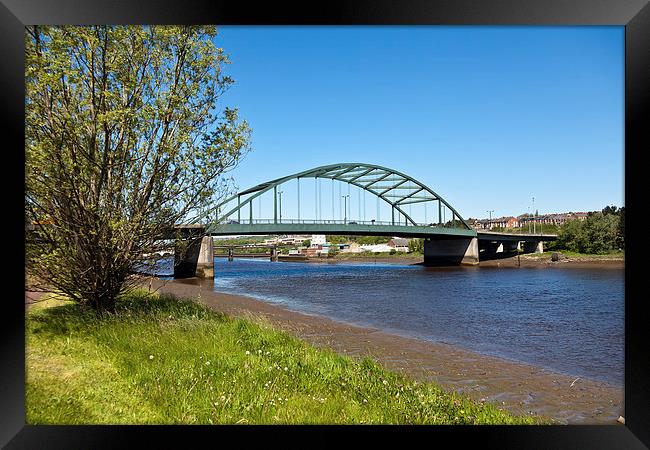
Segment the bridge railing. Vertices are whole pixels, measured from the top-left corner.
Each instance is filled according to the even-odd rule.
[[[358,220],[354,219],[348,220],[327,220],[305,219],[289,219],[284,218],[276,220],[270,219],[256,219],[226,220],[219,225],[228,225],[232,224],[239,225],[277,224],[315,224],[320,225],[324,224],[329,225],[359,225],[382,226],[407,226],[411,227],[414,225],[403,222],[399,222],[370,220]],[[433,223],[418,223],[417,226],[426,227],[436,227],[440,228],[461,227],[462,223],[458,220],[441,224]]]
[[[326,220],[304,219],[289,219],[283,218],[276,221],[273,219],[256,219],[252,220],[246,219],[238,220],[228,220],[223,223],[226,224],[275,224],[273,223],[282,224],[348,224],[355,225],[353,224],[372,225],[392,225],[392,223],[388,221],[376,221],[346,220]]]

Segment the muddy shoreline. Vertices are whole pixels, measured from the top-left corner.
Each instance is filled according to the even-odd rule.
[[[389,334],[377,329],[334,321],[325,317],[301,313],[246,296],[212,292],[213,280],[188,279],[184,280],[164,280],[153,278],[152,289],[182,297],[195,298],[214,310],[238,317],[263,318],[276,327],[286,331],[318,347],[328,347],[340,353],[353,356],[370,356],[389,369],[404,373],[418,380],[436,382],[448,390],[462,392],[477,401],[490,402],[516,414],[532,414],[546,417],[563,424],[617,424],[616,418],[624,415],[624,389],[606,383],[552,372],[542,368],[501,358],[483,355],[446,344],[429,342],[413,338]]]
[[[624,268],[625,262],[623,258],[600,258],[596,256],[590,257],[569,258],[565,257],[557,261],[551,261],[550,256],[548,258],[532,257],[527,255],[519,257],[515,256],[499,259],[480,261],[477,267],[515,268],[522,267],[553,268],[610,268],[619,269]],[[304,260],[296,260],[296,262],[318,263],[325,264],[333,264],[349,262],[357,262],[407,265],[422,265],[423,261],[421,257],[382,256],[377,257],[365,256],[351,256],[342,258],[338,257],[330,258],[311,258]],[[283,262],[293,262],[285,260]]]

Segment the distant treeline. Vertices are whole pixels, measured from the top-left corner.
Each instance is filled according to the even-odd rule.
[[[625,249],[625,207],[607,206],[600,211],[589,212],[587,218],[583,220],[576,219],[568,221],[562,225],[546,224],[535,224],[535,233],[552,234],[558,234],[558,240],[544,244],[547,250],[565,250],[582,253],[595,254],[602,254],[614,251],[620,251]],[[515,233],[526,233],[534,231],[531,223],[519,228],[507,228],[495,227],[491,231]]]
[[[575,252],[591,254],[603,254],[615,251],[621,251],[625,249],[625,207],[608,206],[600,211],[590,212],[585,220],[576,219],[568,221],[564,225],[542,224],[536,224],[536,233],[557,234],[559,238],[555,241],[545,243],[545,249],[550,250],[565,250]],[[410,239],[409,244],[409,251],[423,253],[424,239]],[[517,229],[495,227],[491,231],[514,233],[528,233],[528,225]]]
[[[583,253],[601,254],[625,249],[625,207],[608,206],[599,212],[590,212],[586,220],[572,220],[559,227],[557,241],[551,243],[546,247],[550,250],[566,250]]]
[[[326,238],[327,242],[334,244],[340,244],[356,242],[360,245],[375,245],[389,242],[393,238],[385,236],[356,236],[334,235],[327,235]]]
[[[625,207],[607,206],[600,211],[590,212],[585,220],[578,219],[567,221],[564,225],[536,224],[536,233],[541,232],[545,234],[558,234],[558,240],[545,244],[547,250],[565,250],[582,253],[601,254],[625,249]],[[386,243],[392,238],[385,236],[361,236],[327,235],[326,240],[333,244],[338,244],[355,242],[361,245],[373,245]],[[222,240],[216,245],[239,245],[253,243],[261,243],[265,238],[254,237],[256,238],[245,238]],[[409,251],[423,253],[424,239],[409,239]],[[528,226],[517,229],[493,228],[493,231],[516,232],[528,232]],[[309,247],[310,241],[306,241],[302,244]]]
[[[214,239],[214,246],[234,246],[255,244],[258,245],[263,244],[265,239],[268,237],[262,237],[253,236],[249,237],[234,238],[222,239]]]

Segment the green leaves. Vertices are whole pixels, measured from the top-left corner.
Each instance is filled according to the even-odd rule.
[[[575,252],[595,254],[607,253],[609,251],[618,249],[622,242],[619,227],[619,217],[615,214],[605,214],[598,212],[589,215],[584,221],[578,220],[573,220],[568,222],[560,228],[557,242],[555,248],[564,248]]]
[[[50,217],[57,226],[48,231],[48,241],[71,261],[59,259],[57,269],[64,268],[58,288],[71,293],[81,280],[80,273],[104,273],[84,279],[94,286],[114,286],[111,276],[117,280],[130,270],[123,261],[135,261],[153,242],[152,238],[161,227],[187,220],[197,211],[204,210],[225,192],[221,177],[249,150],[251,130],[247,123],[239,119],[237,110],[220,104],[220,96],[234,82],[222,70],[228,60],[224,50],[215,45],[217,32],[214,26],[35,26],[26,29],[26,202],[33,220],[42,216]],[[56,267],[35,259],[28,262],[44,276]]]

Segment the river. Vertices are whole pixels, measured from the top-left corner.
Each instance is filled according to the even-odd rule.
[[[477,352],[531,364],[564,374],[601,381],[620,387],[624,386],[624,270],[611,268],[460,268],[429,268],[418,265],[363,262],[336,263],[272,262],[265,260],[215,258],[214,291],[250,296],[300,312],[325,316],[338,321],[377,328],[387,332],[434,342],[443,342]],[[171,267],[161,266],[161,272],[169,273]]]

